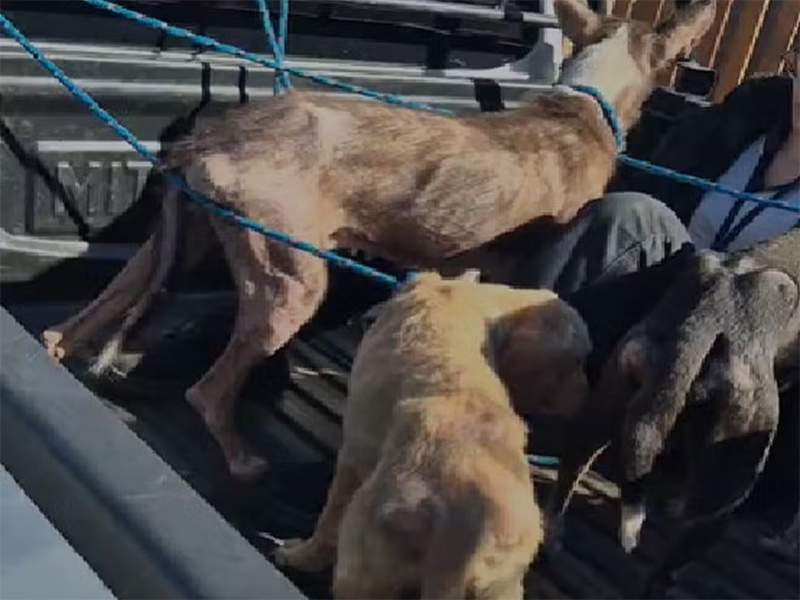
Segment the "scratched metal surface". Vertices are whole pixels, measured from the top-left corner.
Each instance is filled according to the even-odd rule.
[[[349,365],[361,331],[357,322],[332,329],[317,328],[293,344],[284,357],[262,364],[244,391],[239,420],[248,436],[273,462],[274,469],[262,480],[250,486],[235,485],[226,475],[218,452],[200,422],[181,399],[183,389],[201,373],[224,343],[230,326],[232,298],[221,295],[177,301],[152,319],[117,366],[129,378],[113,380],[97,388],[125,421],[255,545],[267,553],[272,547],[269,536],[290,537],[308,535],[323,502],[331,472],[331,462],[340,440],[340,420]],[[616,542],[616,486],[599,474],[591,473],[581,486],[566,526],[566,551],[556,560],[538,560],[528,575],[526,598],[621,598],[630,585],[652,564],[671,530],[668,523],[646,524],[641,549],[629,557]],[[759,516],[746,515],[739,518],[720,543],[682,571],[668,595],[673,598],[797,598],[800,594],[799,566],[778,560],[755,547],[754,539],[771,525]],[[74,303],[41,303],[9,308],[33,333],[78,308]],[[327,575],[311,578],[288,573],[310,598],[329,598]],[[545,501],[554,473],[550,469],[536,469],[533,474],[538,495]],[[72,366],[80,376],[80,364]]]

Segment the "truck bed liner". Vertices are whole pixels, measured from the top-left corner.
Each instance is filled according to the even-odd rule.
[[[340,434],[341,413],[349,364],[361,330],[356,323],[329,330],[312,329],[291,345],[285,356],[266,361],[247,385],[240,418],[251,440],[258,440],[274,466],[261,482],[251,486],[236,485],[228,478],[217,450],[194,413],[181,401],[182,390],[214,357],[214,352],[225,340],[230,322],[225,306],[231,301],[224,294],[212,297],[181,296],[143,328],[140,344],[162,340],[149,354],[157,357],[182,356],[183,360],[148,366],[142,361],[128,376],[103,390],[108,402],[122,416],[123,420],[253,544],[266,553],[272,548],[267,534],[281,538],[308,535],[323,503]],[[582,484],[566,527],[565,553],[556,560],[540,560],[528,577],[528,598],[619,598],[663,546],[668,525],[646,525],[640,550],[633,557],[625,554],[616,540],[616,486],[594,472]],[[754,546],[755,537],[769,526],[762,520],[743,515],[706,557],[682,570],[670,598],[799,598],[798,565],[784,563]],[[45,303],[9,309],[33,333],[75,311],[78,304]],[[326,577],[310,578],[288,574],[310,598],[328,597]],[[544,498],[555,474],[550,468],[534,470],[538,493]],[[206,323],[192,334],[192,324]],[[277,400],[277,409],[272,408],[269,396]],[[201,355],[188,354],[202,347]]]

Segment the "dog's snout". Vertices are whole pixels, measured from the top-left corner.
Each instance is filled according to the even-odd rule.
[[[800,299],[800,289],[797,282],[787,273],[778,269],[765,269],[744,274],[740,276],[741,280],[740,288],[748,295],[756,296],[759,302],[766,304],[777,318],[781,320],[789,318],[796,310]]]
[[[784,301],[787,305],[794,306],[797,304],[800,293],[800,289],[798,289],[798,283],[785,272],[775,269],[770,269],[761,274],[767,284],[771,286]]]

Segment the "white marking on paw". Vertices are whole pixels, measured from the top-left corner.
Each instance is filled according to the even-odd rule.
[[[638,544],[640,534],[646,515],[645,508],[643,503],[633,504],[623,504],[621,510],[621,519],[619,536],[621,544],[627,554],[632,552]]]

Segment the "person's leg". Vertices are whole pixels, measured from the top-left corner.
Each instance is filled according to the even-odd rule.
[[[690,241],[687,230],[674,213],[666,205],[647,195],[635,192],[621,192],[607,195],[586,205],[566,227],[543,249],[520,262],[514,277],[514,284],[523,287],[552,289],[560,295],[567,296],[580,289],[658,264]]]

